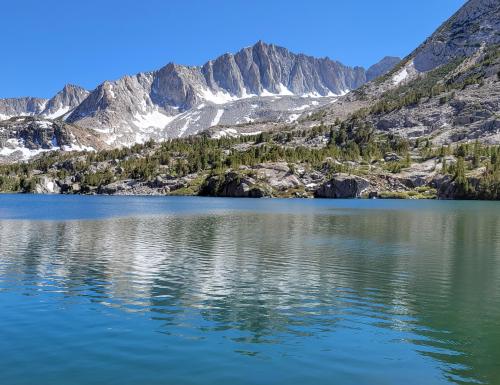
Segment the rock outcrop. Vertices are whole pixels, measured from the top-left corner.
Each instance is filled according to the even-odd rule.
[[[56,180],[47,176],[41,176],[38,182],[35,186],[34,191],[35,193],[44,194],[58,194],[62,191],[61,190],[59,186],[56,182]]]
[[[315,197],[320,198],[358,198],[368,188],[370,184],[368,180],[357,176],[344,174],[337,174],[331,179],[320,186],[315,192]]]
[[[233,197],[260,198],[269,195],[268,191],[258,185],[255,179],[248,176],[230,171],[224,174],[220,175],[209,176],[200,188],[199,195],[204,196]]]

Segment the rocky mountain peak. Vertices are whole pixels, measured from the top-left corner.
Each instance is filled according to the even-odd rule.
[[[63,116],[83,102],[83,101],[89,94],[90,92],[79,86],[70,84],[66,84],[61,91],[58,92],[55,96],[48,100],[44,110],[41,114],[49,118],[55,119]]]

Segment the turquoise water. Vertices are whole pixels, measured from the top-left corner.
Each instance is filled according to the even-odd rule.
[[[315,384],[500,384],[500,203],[486,202],[339,200],[260,200],[193,198],[96,197],[0,195],[0,385],[31,384]]]

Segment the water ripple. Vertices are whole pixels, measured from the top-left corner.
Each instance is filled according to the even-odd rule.
[[[227,383],[256,384],[266,382],[328,384],[333,375],[343,384],[377,383],[394,384],[424,384],[473,383],[495,384],[500,375],[498,360],[500,341],[500,206],[432,204],[395,210],[385,206],[329,207],[323,202],[278,202],[275,210],[268,202],[254,209],[241,201],[217,201],[217,207],[209,206],[194,212],[186,207],[178,212],[169,212],[176,204],[154,199],[153,208],[169,207],[166,213],[142,216],[115,216],[90,220],[0,220],[0,352],[2,356],[0,383],[26,384],[22,368],[29,363],[34,378],[42,378],[45,383],[62,383],[70,377],[74,384],[105,381],[118,384],[146,383]],[[145,207],[144,198],[139,198],[138,207]],[[115,213],[118,209],[108,203],[108,209]]]

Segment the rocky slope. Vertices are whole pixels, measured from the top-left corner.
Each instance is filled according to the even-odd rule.
[[[456,58],[471,56],[483,45],[495,45],[500,43],[500,3],[496,0],[470,0],[462,7],[411,54],[409,59],[411,60],[415,69],[419,72],[427,72],[441,65],[448,63]]]
[[[313,127],[321,121],[325,124],[332,124],[338,119],[362,119],[381,131],[395,133],[408,137],[431,136],[435,145],[476,139],[490,143],[500,143],[500,124],[499,120],[500,102],[500,56],[499,52],[500,36],[500,2],[491,0],[470,0],[413,52],[386,74],[350,93],[338,99],[336,103],[320,108],[301,119],[302,127]]]

